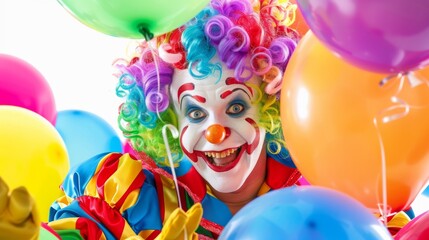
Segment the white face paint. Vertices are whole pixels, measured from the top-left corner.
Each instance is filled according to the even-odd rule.
[[[235,80],[233,71],[222,64],[222,75],[220,80],[214,75],[201,80],[193,79],[188,70],[175,70],[170,92],[179,121],[180,141],[183,151],[191,161],[198,172],[215,190],[226,193],[238,190],[249,176],[259,159],[264,143],[265,129],[258,127],[258,107],[252,103],[256,100],[256,94],[253,89]],[[260,84],[256,77],[248,82]]]

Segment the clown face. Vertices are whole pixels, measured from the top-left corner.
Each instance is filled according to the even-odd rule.
[[[237,81],[234,77],[234,72],[222,64],[222,78],[211,76],[201,80],[193,79],[187,70],[175,70],[170,93],[179,119],[180,141],[182,149],[200,175],[217,191],[226,193],[233,192],[239,189],[252,172],[256,164],[262,156],[265,136],[265,129],[258,127],[258,109],[255,104],[256,92],[248,86]],[[248,81],[254,84],[259,84],[256,77]]]

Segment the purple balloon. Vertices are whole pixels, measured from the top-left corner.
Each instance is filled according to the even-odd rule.
[[[48,83],[39,71],[27,62],[19,58],[5,54],[0,54],[0,105],[10,105],[24,108],[32,111],[42,116],[54,125],[55,125],[57,114],[55,102],[53,93]]]
[[[409,71],[424,67],[429,64],[429,0],[423,0],[306,0],[297,0],[298,5],[309,27],[318,38],[331,50],[352,64],[363,69],[377,72],[390,73],[397,73]]]

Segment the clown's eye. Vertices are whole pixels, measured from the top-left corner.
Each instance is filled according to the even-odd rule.
[[[245,110],[245,106],[243,104],[239,103],[234,103],[232,104],[227,108],[226,113],[230,115],[237,116],[237,115],[241,115],[241,113]]]
[[[203,110],[199,109],[191,109],[187,112],[187,116],[191,121],[195,121],[197,122],[203,120],[207,115]]]

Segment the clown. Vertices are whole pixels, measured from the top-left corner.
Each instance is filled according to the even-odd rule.
[[[227,193],[237,191],[254,170],[257,163],[261,165],[255,173],[257,179],[264,179],[265,154],[263,150],[265,130],[256,125],[259,114],[255,106],[256,94],[253,89],[235,79],[234,72],[227,68],[224,64],[220,62],[222,73],[221,80],[211,75],[202,81],[193,79],[188,70],[177,70],[173,78],[173,83],[171,87],[171,96],[178,96],[173,106],[178,114],[181,147],[185,154],[189,158],[200,175],[217,191]]]
[[[178,97],[174,102],[174,108],[179,118],[180,141],[181,147],[186,156],[191,162],[196,171],[204,178],[212,192],[229,207],[230,211],[234,213],[246,203],[253,199],[265,179],[266,163],[265,129],[258,126],[259,113],[255,105],[258,93],[249,86],[238,81],[234,76],[234,72],[226,67],[224,63],[219,62],[221,75],[220,79],[213,74],[202,80],[197,80],[192,77],[187,70],[176,70],[170,92],[172,97]],[[254,82],[255,86],[261,82],[255,77],[248,82]],[[215,56],[214,61],[219,61]]]
[[[196,237],[217,238],[231,217],[247,203],[272,189],[294,186],[300,176],[286,149],[281,128],[278,99],[282,76],[290,56],[295,48],[298,37],[295,31],[286,27],[291,24],[296,6],[288,2],[264,1],[255,3],[239,0],[213,0],[210,5],[184,26],[157,38],[139,45],[137,53],[131,60],[117,66],[119,70],[117,95],[126,99],[119,109],[119,126],[134,149],[130,154],[111,153],[97,155],[71,171],[62,186],[66,196],[57,200],[52,208],[49,226],[56,230],[76,230],[84,239],[122,239],[139,236],[146,239]]]

